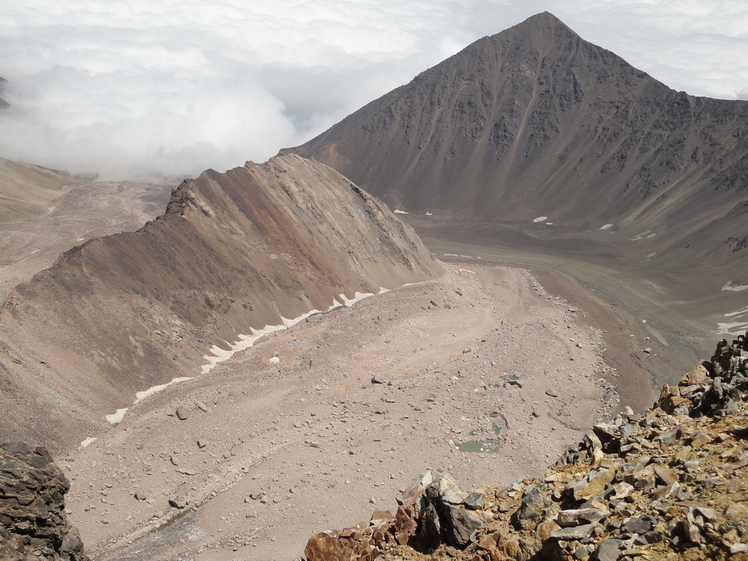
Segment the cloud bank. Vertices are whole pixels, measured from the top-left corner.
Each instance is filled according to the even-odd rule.
[[[494,34],[548,9],[587,40],[607,48],[669,86],[692,94],[732,99],[748,97],[748,8],[743,0],[691,0],[675,3],[647,0],[279,0],[271,2],[256,0],[26,0],[22,3],[0,0],[0,75],[8,80],[1,97],[12,105],[0,114],[0,157],[34,163],[79,174],[98,174],[101,179],[128,179],[157,175],[178,177],[194,175],[209,167],[222,171],[248,160],[263,161],[283,147],[298,144],[322,131],[371,100],[400,85],[484,35]]]

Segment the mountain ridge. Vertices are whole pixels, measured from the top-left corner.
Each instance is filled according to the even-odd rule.
[[[69,446],[106,427],[104,416],[133,403],[135,393],[183,376],[198,375],[211,347],[227,351],[240,335],[297,317],[312,310],[324,310],[360,292],[369,293],[440,275],[441,269],[409,227],[399,222],[384,206],[328,167],[294,156],[284,156],[261,165],[251,164],[220,174],[211,170],[175,189],[165,214],[135,232],[95,238],[62,254],[55,265],[12,290],[0,311],[0,326],[4,341],[0,348],[0,382],[6,390],[0,397],[7,413],[0,422],[0,432],[8,437],[27,438],[29,434],[54,451]],[[31,419],[24,412],[31,402],[42,404],[38,415]]]

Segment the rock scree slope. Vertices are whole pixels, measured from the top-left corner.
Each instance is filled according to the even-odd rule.
[[[73,179],[62,173],[38,166],[13,162],[0,158],[0,224],[11,222],[18,222],[47,213],[51,201],[68,191]]]
[[[43,444],[53,451],[68,448],[106,428],[105,416],[134,403],[136,393],[179,377],[198,375],[206,361],[204,357],[215,344],[224,351],[243,334],[316,310],[324,310],[344,302],[340,294],[352,299],[356,292],[369,293],[438,276],[442,270],[410,228],[395,218],[386,207],[327,166],[290,154],[259,165],[251,163],[222,174],[210,170],[176,188],[165,213],[136,232],[94,239],[63,254],[55,265],[9,293],[0,313],[0,368],[1,404],[0,433],[6,439],[22,438]]]

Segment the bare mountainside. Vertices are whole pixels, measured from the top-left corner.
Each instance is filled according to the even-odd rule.
[[[399,88],[368,105],[294,151],[330,165],[394,208],[420,215],[407,218],[423,236],[463,243],[494,246],[605,266],[609,275],[618,277],[677,307],[686,306],[685,315],[701,319],[718,309],[722,315],[744,307],[744,295],[726,289],[748,285],[748,221],[748,102],[707,99],[674,91],[607,50],[587,42],[547,12],[491,37],[483,38]],[[711,317],[707,323],[741,323],[733,332],[745,329],[746,317]]]
[[[132,404],[136,393],[179,377],[197,375],[208,361],[204,357],[214,345],[225,351],[242,335],[315,310],[326,310],[359,292],[375,292],[439,275],[442,270],[411,230],[392,216],[386,207],[325,166],[291,154],[260,165],[251,164],[220,174],[211,170],[175,189],[165,214],[135,232],[94,239],[63,254],[56,264],[11,292],[0,312],[0,382],[3,413],[0,428],[4,439],[20,438],[44,444],[52,450],[65,449],[106,428],[105,416]]]
[[[47,213],[50,201],[62,195],[67,191],[66,186],[73,182],[69,175],[38,166],[18,163],[0,158],[0,224],[11,222],[18,222]]]
[[[53,265],[62,253],[93,238],[137,229],[163,212],[169,199],[171,189],[177,182],[162,181],[158,183],[139,181],[122,182],[77,180],[64,176],[59,176],[68,182],[57,188],[47,189],[48,174],[55,178],[57,173],[32,166],[0,161],[0,166],[5,164],[6,168],[21,170],[21,174],[11,173],[4,176],[0,173],[0,198],[12,198],[19,193],[23,201],[30,202],[31,212],[26,213],[11,204],[5,223],[0,220],[0,301],[4,301],[10,291],[18,284],[29,281],[34,274]]]

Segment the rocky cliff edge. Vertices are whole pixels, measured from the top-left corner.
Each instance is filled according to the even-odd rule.
[[[7,561],[21,561],[43,559],[51,561],[91,561],[85,554],[77,529],[69,524],[66,519],[64,497],[70,487],[68,480],[52,459],[46,449],[40,447],[33,449],[22,443],[0,444],[0,559]]]

